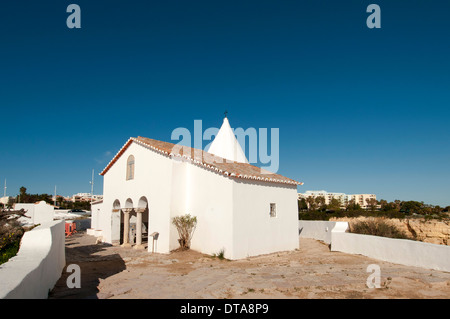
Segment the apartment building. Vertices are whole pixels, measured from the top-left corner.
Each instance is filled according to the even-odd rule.
[[[304,193],[298,193],[298,199],[312,197],[316,198],[317,197],[325,197],[325,204],[328,206],[333,198],[339,200],[341,204],[341,207],[346,207],[349,201],[353,200],[363,208],[365,209],[368,208],[367,199],[372,198],[376,200],[376,195],[372,194],[352,194],[338,193],[328,192],[324,190],[318,191],[307,191]]]
[[[363,208],[368,208],[367,201],[367,199],[375,199],[376,201],[376,195],[372,194],[355,194],[351,195],[347,195],[348,197],[348,201],[353,200],[354,200],[356,204],[358,204]]]
[[[95,194],[91,196],[91,194],[89,193],[80,193],[73,195],[70,199],[70,201],[75,202],[81,202],[86,201],[90,202],[91,200],[96,201],[101,200],[103,199],[103,195],[95,195]]]

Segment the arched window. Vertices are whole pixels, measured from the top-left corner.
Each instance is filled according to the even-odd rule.
[[[133,155],[130,155],[128,158],[127,162],[126,179],[126,180],[130,180],[134,179],[135,163],[135,159]]]

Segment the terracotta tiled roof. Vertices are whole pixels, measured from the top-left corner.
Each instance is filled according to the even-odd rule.
[[[186,159],[190,161],[194,164],[199,165],[212,170],[229,177],[256,180],[264,182],[278,183],[298,185],[304,184],[278,174],[272,173],[263,169],[247,163],[231,162],[207,152],[201,150],[167,142],[165,142],[139,136],[136,138],[130,138],[106,167],[99,175],[104,175],[109,169],[133,142],[153,150],[164,155],[172,157],[178,157]]]

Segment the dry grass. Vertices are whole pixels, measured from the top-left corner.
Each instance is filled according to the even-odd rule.
[[[406,233],[395,226],[390,224],[383,220],[377,219],[379,220],[371,219],[363,221],[358,221],[352,224],[350,230],[352,233],[356,233],[360,234],[378,236],[391,238],[404,239],[411,239]]]

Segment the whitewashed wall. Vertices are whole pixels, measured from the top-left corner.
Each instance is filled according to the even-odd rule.
[[[52,222],[43,224],[24,234],[18,254],[6,263],[0,266],[0,299],[45,299],[60,277],[65,264],[65,232],[64,221],[54,221]]]
[[[338,251],[353,254],[358,254],[380,260],[404,265],[444,271],[450,271],[450,246],[426,243],[412,240],[387,238],[383,237],[357,234],[345,232],[346,227],[336,227],[332,232],[331,251]]]
[[[157,245],[159,253],[168,253],[170,250],[170,222],[169,218],[170,214],[171,198],[172,162],[169,158],[135,143],[132,143],[112,167],[108,171],[104,176],[104,195],[102,208],[102,212],[99,217],[99,226],[102,230],[102,235],[105,242],[111,243],[119,240],[119,234],[118,229],[111,228],[113,203],[117,198],[120,202],[120,208],[125,207],[126,200],[129,198],[133,201],[133,207],[137,207],[140,198],[144,195],[147,199],[149,208],[149,233],[155,232],[159,232],[159,236]],[[126,169],[128,156],[132,154],[135,158],[135,172],[133,180],[126,180]]]
[[[89,229],[87,229],[87,234],[90,235],[94,235],[94,236],[99,232],[101,231],[101,228],[99,220],[101,215],[103,204],[103,202],[99,202],[91,204],[91,225]]]
[[[47,223],[53,221],[54,217],[54,207],[48,204],[44,201],[40,201],[39,203],[19,203],[15,204],[14,209],[18,210],[23,209],[27,211],[26,216],[30,217],[31,223],[36,224]]]
[[[332,243],[331,242],[331,231],[335,226],[337,222],[325,221],[316,221],[298,220],[299,234],[300,238],[311,238],[322,241],[328,244]]]
[[[331,245],[331,251],[338,251],[351,254],[358,254],[383,261],[405,265],[445,271],[450,271],[450,246],[440,245],[411,240],[386,238],[384,237],[347,233],[348,226],[347,222],[307,221],[298,221],[300,237],[308,238],[312,238],[323,241]]]
[[[298,247],[297,210],[297,193],[296,186],[288,186],[228,178],[204,168],[186,162],[182,163],[178,162],[173,169],[173,186],[172,213],[171,218],[188,213],[197,217],[198,223],[192,239],[191,248],[206,254],[216,254],[223,250],[226,258],[237,259],[279,251],[293,250]],[[171,250],[178,247],[178,235],[176,228],[172,225]],[[277,217],[269,218],[270,203],[277,203]]]
[[[231,259],[235,259],[281,251],[293,250],[299,248],[298,231],[298,216],[297,187],[294,185],[286,185],[253,181],[238,180],[236,179],[233,184],[233,223],[232,227],[233,233],[233,249]],[[270,203],[276,203],[276,217],[270,217]]]
[[[186,204],[186,197],[189,190],[187,189],[186,170],[186,166],[190,164],[187,162],[187,160],[177,157],[172,160],[172,169],[171,190],[171,194],[170,209],[171,215],[167,218],[171,218],[175,216],[183,215],[189,213],[193,216],[195,216],[197,212],[193,212]],[[179,237],[176,229],[171,222],[170,226],[169,249],[171,250],[175,249],[179,247],[178,240]]]
[[[172,217],[186,213],[197,216],[198,223],[194,233],[191,244],[191,248],[206,254],[211,254],[218,253],[224,248],[226,258],[232,257],[233,243],[233,232],[232,228],[233,208],[233,201],[232,194],[233,180],[204,168],[188,163],[186,163],[185,170],[185,208],[184,212],[173,210]],[[178,234],[175,227],[171,229],[175,239],[172,243],[178,248]],[[174,200],[178,202],[178,196],[174,193]]]

